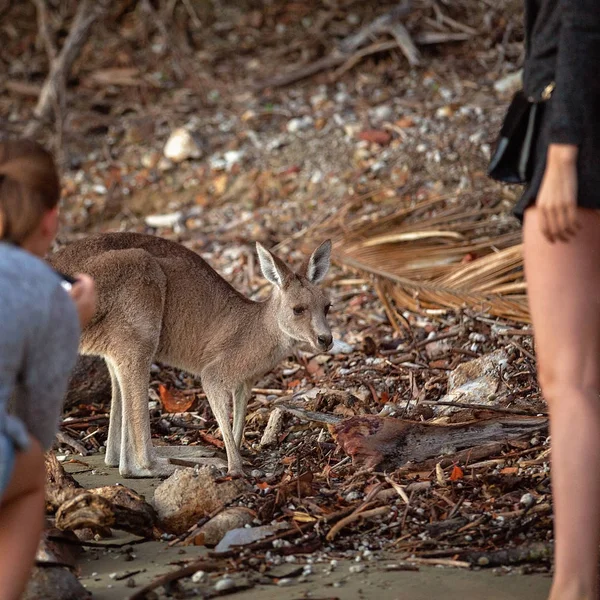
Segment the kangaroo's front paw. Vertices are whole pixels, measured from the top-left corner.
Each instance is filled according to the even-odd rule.
[[[141,466],[131,463],[120,466],[119,471],[120,475],[125,478],[140,478],[163,477],[168,477],[175,471],[176,467],[175,465],[171,464],[167,458],[155,457],[150,461],[149,466]]]

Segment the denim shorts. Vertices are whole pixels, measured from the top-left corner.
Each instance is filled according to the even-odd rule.
[[[13,441],[5,434],[0,434],[0,501],[11,479],[15,461],[15,449]]]

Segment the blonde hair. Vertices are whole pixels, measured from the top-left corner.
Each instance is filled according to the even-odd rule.
[[[12,242],[19,245],[36,229],[45,213],[55,208],[60,200],[60,183],[53,157],[40,144],[30,140],[8,140],[0,142],[0,240]]]

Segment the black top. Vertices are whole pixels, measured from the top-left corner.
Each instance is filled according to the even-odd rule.
[[[596,0],[525,0],[526,55],[523,78],[524,92],[535,100],[540,100],[544,89],[552,80],[557,84],[552,96],[552,119],[550,127],[550,143],[556,143],[580,145],[588,127],[600,121],[600,77],[598,73],[600,66],[600,2]]]

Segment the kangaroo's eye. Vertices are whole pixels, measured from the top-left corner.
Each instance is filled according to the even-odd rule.
[[[293,308],[293,310],[294,314],[298,316],[303,314],[305,312],[306,308],[301,306],[297,306]]]
[[[331,308],[331,304],[329,304],[325,306],[324,310],[324,314],[327,315],[329,312]]]

